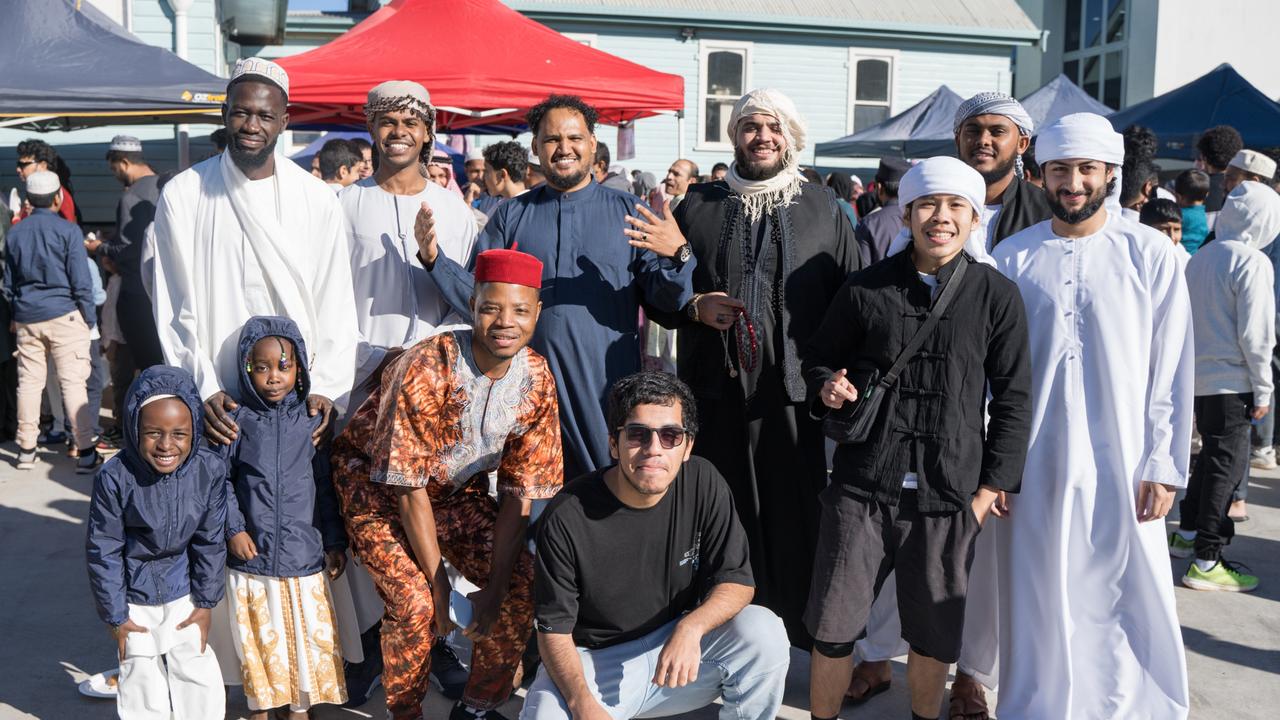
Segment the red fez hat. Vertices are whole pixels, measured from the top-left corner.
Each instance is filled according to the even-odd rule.
[[[511,249],[493,249],[479,253],[476,258],[475,273],[475,283],[497,282],[514,284],[541,289],[543,263],[530,254]]]

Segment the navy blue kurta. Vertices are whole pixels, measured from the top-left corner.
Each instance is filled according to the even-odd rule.
[[[556,379],[567,480],[611,464],[605,415],[606,394],[612,382],[641,369],[638,313],[642,300],[661,312],[678,312],[692,297],[691,280],[695,259],[681,266],[674,261],[630,246],[623,230],[628,226],[623,216],[635,214],[635,196],[601,186],[594,181],[579,191],[565,193],[543,185],[498,206],[476,243],[474,253],[497,248],[514,248],[533,255],[543,262],[542,313],[530,346],[546,358]],[[474,254],[465,269],[441,253],[431,272],[445,300],[464,316],[471,315],[468,305],[473,289]]]

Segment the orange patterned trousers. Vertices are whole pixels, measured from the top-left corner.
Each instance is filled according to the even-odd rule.
[[[343,477],[342,464],[335,461],[335,482],[354,551],[368,570],[386,607],[380,634],[384,665],[383,681],[389,711],[395,720],[411,720],[422,717],[421,706],[429,685],[430,651],[435,636],[433,622],[436,610],[427,578],[418,566],[401,523],[393,489],[359,478]],[[523,549],[512,573],[508,594],[488,636],[474,643],[470,676],[462,701],[478,709],[493,709],[505,702],[512,692],[514,678],[532,631],[533,611],[532,599],[533,559],[528,551]],[[480,475],[442,503],[432,503],[441,555],[470,582],[482,587],[488,582],[498,504],[488,493],[487,477]]]

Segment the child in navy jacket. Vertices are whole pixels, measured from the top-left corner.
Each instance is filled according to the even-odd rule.
[[[124,449],[99,469],[94,481],[86,546],[90,582],[100,618],[113,628],[120,662],[117,702],[119,716],[125,720],[161,718],[179,717],[195,720],[224,718],[225,702],[220,669],[212,649],[206,647],[212,609],[224,595],[226,502],[225,495],[226,462],[202,441],[202,405],[191,375],[180,369],[155,366],[143,371],[130,387],[125,405]]]
[[[240,660],[245,692],[254,720],[265,719],[270,709],[288,705],[290,717],[305,718],[308,708],[319,703],[344,703],[347,699],[332,601],[325,573],[334,580],[344,571],[347,540],[328,471],[327,456],[313,447],[312,434],[322,418],[309,416],[306,401],[309,385],[305,343],[293,321],[280,317],[252,317],[245,325],[239,338],[240,385],[233,417],[239,428],[235,441],[226,449],[230,470],[227,487],[228,590],[236,649]]]

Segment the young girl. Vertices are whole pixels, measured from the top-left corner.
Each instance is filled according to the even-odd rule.
[[[212,609],[224,596],[225,540],[225,464],[202,440],[202,406],[192,377],[183,370],[156,365],[142,372],[126,393],[123,451],[104,464],[95,476],[86,548],[90,581],[100,618],[112,628],[121,664],[116,699],[119,717],[129,720],[168,720],[172,716],[194,720],[221,720],[225,704],[221,673],[214,652],[206,645]]]
[[[347,698],[332,601],[325,573],[334,580],[343,572],[347,542],[323,453],[317,452],[311,439],[321,417],[309,417],[306,400],[309,384],[305,345],[294,322],[280,317],[253,317],[243,327],[238,345],[242,366],[238,408],[232,413],[239,430],[228,451],[230,468],[227,492],[228,591],[236,650],[241,663],[245,694],[254,720],[266,720],[268,710],[288,706],[289,718],[306,719],[309,707],[321,703],[343,704]]]

